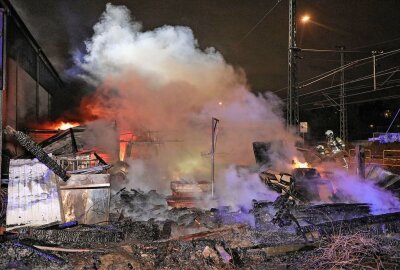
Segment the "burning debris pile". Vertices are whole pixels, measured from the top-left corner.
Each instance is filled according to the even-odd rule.
[[[87,151],[82,154],[78,147],[80,139],[76,140],[74,130],[62,131],[37,146],[29,137],[8,128],[8,134],[19,134],[17,139],[23,141],[23,145],[36,159],[11,159],[8,189],[8,204],[6,216],[6,232],[2,232],[0,262],[1,268],[34,269],[107,268],[120,269],[132,268],[143,269],[179,269],[183,268],[200,269],[231,269],[252,267],[265,268],[278,266],[290,269],[325,269],[336,265],[355,269],[377,265],[389,269],[400,262],[394,258],[399,255],[400,240],[394,236],[400,234],[400,215],[397,202],[381,214],[374,214],[373,205],[367,203],[343,202],[345,195],[335,178],[326,179],[314,168],[295,168],[289,173],[277,173],[265,168],[267,155],[260,159],[260,148],[254,147],[255,156],[263,167],[252,171],[258,171],[259,182],[276,195],[272,200],[253,200],[251,207],[223,206],[218,198],[210,198],[210,182],[171,181],[172,196],[163,195],[154,190],[146,191],[124,188],[110,192],[110,181],[121,181],[129,172],[121,175],[122,169],[113,169],[97,154],[91,160]],[[342,257],[337,249],[341,242],[350,245]],[[363,259],[362,254],[367,249],[375,259]],[[213,201],[217,208],[208,208],[209,200]],[[259,144],[264,150],[269,151],[267,144]],[[119,177],[110,177],[110,172],[119,173]],[[48,155],[49,148],[58,155]],[[117,168],[122,163],[116,161]]]

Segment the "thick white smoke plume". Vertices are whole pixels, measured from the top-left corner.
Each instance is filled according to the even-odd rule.
[[[131,162],[132,168],[129,174],[131,181],[131,187],[139,186],[143,189],[156,189],[162,192],[168,192],[169,182],[176,179],[209,180],[210,175],[211,117],[220,119],[217,147],[216,162],[217,175],[230,164],[251,165],[255,163],[252,147],[252,141],[268,141],[276,144],[280,151],[279,158],[271,159],[271,165],[277,170],[284,169],[293,157],[297,155],[295,145],[296,137],[285,129],[280,100],[272,94],[260,95],[253,94],[248,88],[243,72],[226,63],[222,55],[213,48],[200,49],[191,29],[187,27],[177,26],[163,26],[150,31],[143,32],[141,23],[132,20],[130,12],[126,7],[107,4],[106,9],[99,21],[94,27],[94,34],[86,43],[87,51],[83,58],[76,59],[79,66],[85,71],[84,78],[98,87],[98,91],[92,96],[85,99],[82,103],[82,108],[95,117],[116,120],[121,130],[134,132],[139,141],[157,141],[152,144],[136,144],[135,148],[150,154],[145,157],[139,155],[135,158],[141,160]],[[232,194],[242,192],[246,185],[237,184],[226,187]],[[229,174],[215,180],[228,184],[224,180]]]

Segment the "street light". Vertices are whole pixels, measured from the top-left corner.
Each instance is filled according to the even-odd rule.
[[[311,17],[309,15],[305,15],[301,18],[301,22],[304,23],[306,23],[310,21]]]

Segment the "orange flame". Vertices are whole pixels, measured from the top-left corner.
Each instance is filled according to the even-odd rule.
[[[128,157],[132,154],[126,152],[127,150],[128,143],[129,143],[136,140],[137,138],[138,137],[131,132],[126,131],[120,133],[120,148],[119,157],[121,161],[125,161],[125,159],[128,155]]]
[[[42,125],[41,124],[41,128],[52,130],[64,130],[75,127],[80,125],[80,123],[76,122],[70,122],[58,121],[60,122],[46,123]]]
[[[310,164],[309,166],[308,162],[301,162],[296,158],[295,157],[292,161],[292,164],[294,168],[310,168]]]

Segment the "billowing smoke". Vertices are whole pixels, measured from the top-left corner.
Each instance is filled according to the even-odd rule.
[[[82,137],[83,139],[84,149],[92,149],[101,147],[100,151],[106,153],[107,153],[113,157],[117,157],[117,152],[119,141],[119,136],[117,128],[114,122],[107,121],[99,119],[99,120],[92,121],[88,123]]]
[[[355,175],[351,175],[343,170],[336,170],[333,183],[338,191],[338,195],[341,201],[346,202],[350,202],[367,203],[371,205],[371,209],[374,213],[378,213],[399,211],[400,207],[400,201],[390,191],[384,190],[376,186],[374,182],[370,180],[361,179]]]
[[[229,205],[246,211],[252,209],[252,200],[264,200],[273,201],[277,198],[279,194],[266,187],[266,185],[260,181],[259,174],[256,172],[252,172],[246,168],[237,168],[234,166],[229,166],[225,171],[221,172],[221,176],[218,183],[216,185],[216,192],[218,195],[220,205]],[[232,210],[238,210],[237,208]]]
[[[133,131],[137,139],[133,152],[140,153],[131,162],[130,178],[132,187],[138,186],[144,189],[156,189],[162,192],[168,191],[169,181],[178,179],[210,180],[211,117],[217,117],[220,121],[216,153],[216,175],[221,176],[216,180],[229,185],[224,179],[235,175],[218,173],[231,164],[250,165],[255,163],[252,147],[252,141],[268,141],[277,145],[280,152],[276,159],[272,158],[271,164],[277,170],[284,170],[291,158],[297,155],[295,145],[296,137],[285,129],[280,100],[272,94],[254,94],[249,90],[243,71],[227,64],[221,54],[213,48],[200,49],[191,29],[187,27],[177,26],[163,26],[150,31],[142,31],[142,24],[133,20],[127,7],[108,4],[99,21],[94,27],[94,34],[86,43],[86,54],[76,59],[77,65],[86,72],[82,76],[97,87],[96,93],[84,99],[81,107],[91,119],[116,120],[121,131]]]

